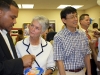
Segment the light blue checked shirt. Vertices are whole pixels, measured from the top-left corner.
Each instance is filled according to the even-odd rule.
[[[88,39],[86,36],[86,34],[84,32],[80,31],[77,29],[74,33],[70,32],[67,28],[64,28],[64,29],[57,33],[54,38],[54,60],[63,60],[65,69],[71,70],[69,69],[77,69],[81,68],[85,66],[84,59],[86,55],[91,53],[89,46]]]

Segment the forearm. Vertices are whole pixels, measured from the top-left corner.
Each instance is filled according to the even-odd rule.
[[[95,50],[96,49],[92,50],[92,52],[93,58],[96,64],[100,71],[100,62],[97,61],[97,54]]]
[[[97,61],[98,53],[96,50],[96,43],[97,41],[94,42],[90,42],[89,45],[90,43],[90,47],[92,51],[92,57],[94,60],[96,64],[100,71],[100,62]],[[99,46],[98,48],[98,50],[100,50]],[[99,41],[98,44],[99,45]]]
[[[54,72],[50,69],[46,70],[46,71],[44,75],[50,75]]]
[[[58,60],[60,61],[57,61],[57,65],[60,75],[66,75],[64,65],[62,60]]]
[[[87,75],[91,75],[91,71],[90,58],[90,54],[89,54],[85,56],[85,63],[87,71]]]

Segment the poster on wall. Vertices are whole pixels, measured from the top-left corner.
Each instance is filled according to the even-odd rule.
[[[55,20],[49,20],[49,25],[52,29],[53,28],[54,31],[56,31],[55,28]]]
[[[24,36],[29,36],[29,32],[28,25],[29,27],[30,23],[23,23],[23,30]]]

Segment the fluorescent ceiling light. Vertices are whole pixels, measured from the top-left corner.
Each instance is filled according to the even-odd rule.
[[[62,9],[69,6],[74,7],[76,9],[77,9],[83,6],[84,5],[61,5],[56,8],[58,9]]]
[[[71,6],[72,5],[61,5],[56,8],[58,9],[62,9],[66,7]]]
[[[32,9],[34,5],[32,4],[22,4],[22,8],[27,9]]]
[[[70,7],[73,7],[77,9],[83,7],[83,5],[73,5]]]
[[[18,7],[21,9],[33,9],[34,5],[35,4],[18,4]]]
[[[18,7],[21,8],[21,4],[18,4]]]

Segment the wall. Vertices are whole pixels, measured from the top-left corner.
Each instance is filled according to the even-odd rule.
[[[55,20],[56,27],[55,28],[56,32],[60,31],[63,25],[63,24],[60,18],[60,12],[61,10],[56,9],[58,10],[35,10],[37,9],[33,10],[35,9],[31,10],[27,10],[21,9],[23,10],[19,10],[19,14],[17,20],[17,24],[14,25],[14,28],[22,28],[23,23],[30,23],[31,22],[33,17],[37,15],[42,15],[46,16],[49,20]],[[80,11],[82,10],[78,11],[78,16],[83,13],[84,13],[84,11]],[[16,36],[13,36],[13,40],[15,43]]]
[[[89,15],[94,21],[92,22],[95,22],[99,24],[99,28],[100,26],[99,20],[100,16],[100,6],[97,5],[97,6],[90,8],[86,10],[85,9],[85,13],[89,14]]]
[[[58,10],[44,10],[46,9],[42,10],[37,10],[35,9],[31,10],[27,10],[21,9],[23,10],[19,10],[19,15],[17,19],[17,24],[15,24],[14,28],[22,28],[22,24],[25,23],[30,23],[33,17],[37,15],[42,15],[46,16],[49,20],[55,20],[56,28],[56,30],[57,32],[61,30],[63,24],[60,18],[60,12],[61,10],[56,9]],[[78,10],[78,16],[79,16],[84,13],[86,13],[90,15],[90,16],[94,21],[92,22],[95,22],[99,24],[99,28],[100,26],[100,20],[99,22],[100,18],[100,6],[96,5],[98,6],[95,6],[86,10]],[[90,25],[90,28],[92,28],[92,25]]]
[[[62,10],[33,10],[35,9],[31,10],[27,10],[21,9],[23,10],[19,10],[19,15],[17,19],[17,25],[16,23],[14,27],[17,28],[15,27],[20,28],[21,28],[23,23],[30,23],[33,17],[37,15],[42,15],[46,16],[49,20],[55,20],[56,26],[56,30],[57,32],[60,31],[63,24],[60,18],[60,11]],[[84,11],[80,11],[82,10],[78,11],[78,15],[82,14],[83,12],[84,14]]]

